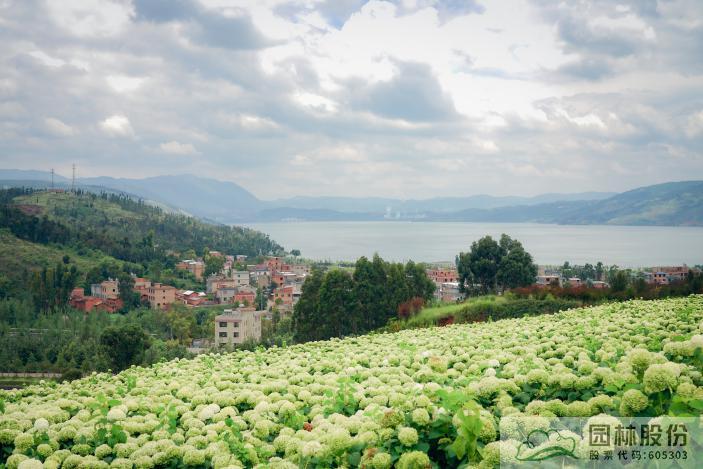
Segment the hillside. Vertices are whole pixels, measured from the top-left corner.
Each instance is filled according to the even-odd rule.
[[[104,262],[117,262],[114,258],[104,255],[98,251],[84,251],[80,254],[73,248],[62,246],[44,245],[23,240],[15,236],[7,229],[0,229],[0,297],[17,294],[21,289],[26,288],[28,281],[27,275],[30,271],[39,270],[45,267],[51,267],[63,262],[64,256],[68,256],[69,265],[75,265],[80,271],[84,273]]]
[[[538,440],[536,445],[524,445],[533,428],[550,429],[549,417],[557,415],[579,419],[567,436],[574,444],[569,453],[552,454],[553,468],[562,466],[594,464],[585,427],[587,420],[617,426],[621,416],[698,416],[703,402],[701,373],[703,296],[692,297],[657,301],[632,301],[561,312],[553,315],[380,334],[252,351],[203,355],[191,360],[174,360],[147,368],[133,367],[117,375],[97,374],[72,383],[35,385],[20,391],[2,392],[5,449],[0,458],[10,468],[32,457],[25,466],[66,467],[183,467],[366,467],[370,468],[497,467],[499,462],[546,451],[554,442]],[[687,424],[692,441],[700,441],[700,423],[690,419]],[[46,431],[48,444],[40,437]]]
[[[80,273],[79,284],[90,270],[106,261],[118,261],[118,271],[122,263],[129,263],[126,269],[139,275],[148,274],[155,281],[178,281],[173,285],[179,285],[185,281],[174,278],[174,263],[184,255],[203,255],[206,249],[251,256],[281,252],[282,248],[266,235],[250,229],[205,223],[189,216],[173,214],[123,195],[42,191],[23,189],[0,190],[0,229],[4,229],[1,271],[5,273],[10,293],[25,290],[28,272],[44,267],[68,255],[74,262]]]

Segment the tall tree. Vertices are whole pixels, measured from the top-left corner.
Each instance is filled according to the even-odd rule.
[[[500,260],[497,276],[497,283],[502,288],[514,288],[527,286],[533,284],[537,274],[537,267],[533,262],[532,256],[525,250],[520,242],[512,239],[505,234],[502,235],[500,244],[504,254]]]
[[[358,310],[355,306],[353,291],[354,287],[352,276],[346,271],[337,269],[329,272],[325,275],[320,288],[319,297],[320,304],[325,306],[321,308],[320,327],[323,338],[338,337],[359,332],[360,319],[357,315]]]
[[[323,272],[319,269],[313,268],[310,275],[306,279],[302,287],[300,299],[294,308],[293,315],[293,322],[294,338],[296,342],[302,342],[321,339],[319,324],[322,319],[320,316],[320,301],[319,294],[323,276]]]

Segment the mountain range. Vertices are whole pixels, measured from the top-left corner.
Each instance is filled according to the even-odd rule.
[[[126,193],[146,200],[165,209],[189,214],[220,223],[239,223],[295,220],[314,221],[408,220],[429,221],[522,222],[569,224],[589,224],[703,226],[703,181],[672,182],[643,187],[622,193],[590,192],[564,194],[548,193],[532,197],[476,195],[465,197],[443,197],[405,200],[373,197],[364,198],[342,197],[298,197],[268,201],[262,200],[235,183],[187,175],[175,175],[135,179],[104,177],[82,178],[76,183],[77,187],[92,191],[110,191]],[[47,187],[51,185],[51,173],[42,171],[11,170],[0,170],[0,186]],[[71,181],[59,175],[54,175],[54,187],[70,187]]]

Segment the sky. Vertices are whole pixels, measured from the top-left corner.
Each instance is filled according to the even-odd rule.
[[[68,176],[75,162],[78,177],[105,176],[137,178],[170,174],[190,174],[236,182],[262,198],[329,195],[417,198],[479,194],[532,195],[548,192],[619,191],[660,182],[703,178],[703,2],[699,0],[570,0],[403,0],[397,1],[321,0],[0,0],[0,168],[51,169]]]

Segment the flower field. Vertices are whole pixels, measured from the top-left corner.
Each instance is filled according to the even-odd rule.
[[[467,464],[491,467],[510,454],[509,442],[497,441],[499,420],[527,421],[527,416],[591,417],[604,413],[617,416],[700,415],[703,404],[703,296],[656,301],[632,301],[527,318],[365,336],[249,352],[201,356],[192,360],[178,360],[146,368],[132,368],[117,375],[97,374],[72,383],[39,385],[0,394],[0,459],[9,469],[50,468],[253,467],[330,467],[401,468],[454,467]]]

